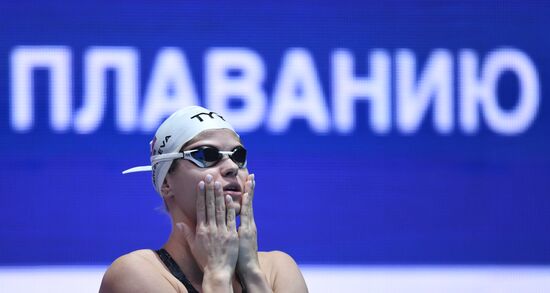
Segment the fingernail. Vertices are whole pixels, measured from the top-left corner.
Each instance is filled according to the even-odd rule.
[[[206,179],[205,177],[207,183],[211,183],[213,178],[212,175],[208,174],[206,175]]]
[[[177,228],[181,231],[183,231],[183,228],[184,224],[182,223],[177,223],[175,224]]]
[[[217,181],[214,183],[214,187],[217,189],[221,188],[221,183]]]
[[[226,195],[226,201],[229,203],[233,202],[232,201],[232,197],[230,195]]]
[[[204,181],[201,181],[200,180],[199,185],[200,190],[204,190],[205,185]]]
[[[255,178],[255,174],[251,174],[250,177],[251,175],[251,180],[254,180]]]

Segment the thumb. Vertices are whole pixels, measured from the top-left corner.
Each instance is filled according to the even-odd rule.
[[[178,230],[182,232],[185,238],[188,242],[191,242],[193,240],[194,234],[192,230],[186,223],[182,222],[179,222],[175,224],[178,229]]]

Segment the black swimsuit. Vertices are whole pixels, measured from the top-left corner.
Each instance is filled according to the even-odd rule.
[[[190,281],[186,277],[177,264],[167,251],[163,248],[159,249],[160,250],[155,250],[156,254],[160,257],[161,260],[169,270],[185,287],[189,293],[199,293],[192,285]],[[241,282],[242,293],[247,293],[245,288]]]

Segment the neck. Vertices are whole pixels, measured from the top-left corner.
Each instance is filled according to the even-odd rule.
[[[177,228],[174,222],[172,224],[172,231],[168,240],[165,244],[164,247],[169,253],[178,265],[188,279],[196,288],[201,287],[203,276],[203,270],[193,255],[182,231]],[[185,221],[186,224],[194,230],[195,224],[190,221]]]

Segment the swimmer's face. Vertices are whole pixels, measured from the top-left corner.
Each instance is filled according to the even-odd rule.
[[[194,221],[196,218],[196,211],[197,185],[208,174],[212,175],[214,181],[219,181],[224,189],[224,194],[229,194],[232,198],[237,214],[239,214],[241,205],[242,197],[248,172],[248,168],[239,168],[237,164],[227,156],[223,156],[222,160],[212,167],[202,168],[190,161],[182,159],[175,161],[175,165],[172,171],[167,174],[165,183],[163,186],[163,193],[168,192],[167,202],[173,216],[177,216],[173,213],[183,212],[185,216]],[[191,140],[184,148],[184,150],[191,150],[199,148],[203,146],[211,146],[216,148],[221,151],[232,151],[237,147],[242,145],[240,141],[232,131],[225,129],[219,129],[204,131]],[[171,211],[175,208],[178,211]]]

